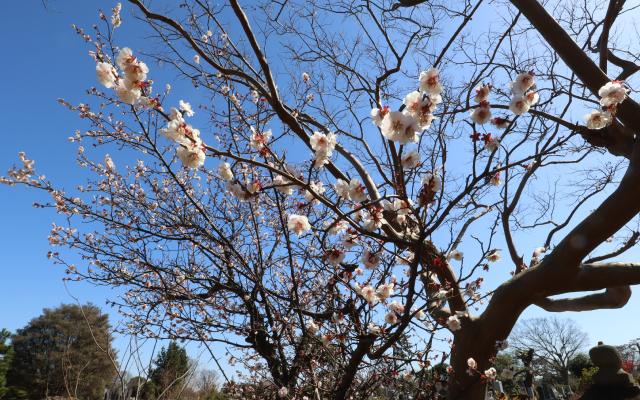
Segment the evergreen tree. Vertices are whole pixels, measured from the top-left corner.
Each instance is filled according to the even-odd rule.
[[[3,328],[0,332],[0,398],[3,398],[8,391],[7,381],[6,376],[9,369],[12,358],[13,353],[11,344],[7,344],[7,342],[10,338],[11,334],[8,330]]]
[[[171,341],[167,349],[163,346],[154,362],[155,366],[150,372],[149,379],[148,391],[156,392],[154,394],[158,395],[162,393],[170,387],[179,387],[183,381],[186,373],[190,369],[189,361],[186,350],[178,345],[176,341]]]
[[[13,356],[13,363],[9,378],[9,384],[26,391],[29,398],[43,398],[47,396],[63,395],[67,397],[69,389],[72,396],[83,399],[99,399],[102,395],[103,391],[113,374],[113,366],[108,356],[99,349],[94,339],[115,358],[117,353],[111,347],[114,339],[108,332],[110,327],[107,315],[102,313],[99,307],[89,303],[81,310],[79,306],[71,304],[65,304],[53,309],[45,309],[43,314],[31,320],[24,328],[20,329],[12,336]],[[7,398],[20,397],[16,395]]]

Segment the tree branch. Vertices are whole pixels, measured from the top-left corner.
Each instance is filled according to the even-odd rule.
[[[605,260],[611,258],[615,257],[623,253],[632,247],[637,243],[640,236],[640,232],[634,232],[624,246],[613,252],[600,256],[595,257],[585,261],[585,264],[593,263]]]
[[[593,294],[575,298],[559,299],[553,299],[545,298],[534,303],[536,305],[549,312],[559,312],[572,311],[577,312],[604,309],[612,309],[621,308],[626,305],[631,296],[631,290],[630,286],[620,286],[622,287],[608,288],[602,293]]]

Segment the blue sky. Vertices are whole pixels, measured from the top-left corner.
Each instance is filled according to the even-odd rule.
[[[76,129],[87,129],[74,113],[57,103],[60,97],[75,105],[87,100],[85,90],[96,84],[93,61],[88,55],[89,48],[70,27],[74,23],[89,33],[93,24],[99,21],[98,8],[102,8],[108,16],[116,1],[59,0],[48,5],[60,12],[47,12],[39,1],[4,2],[3,22],[0,26],[0,51],[5,57],[0,69],[5,78],[0,90],[4,142],[0,149],[0,172],[19,162],[18,152],[25,151],[29,159],[34,159],[36,170],[57,186],[70,190],[86,181],[86,172],[75,164],[78,143],[69,143],[67,138],[74,135]],[[51,199],[45,192],[0,185],[0,267],[3,283],[0,292],[0,326],[14,331],[41,313],[43,308],[73,302],[62,281],[64,269],[46,258],[46,253],[51,250],[46,238],[53,222],[63,225],[64,219],[49,210],[34,209],[32,202],[45,203]],[[589,335],[594,346],[600,340],[610,344],[622,344],[640,336],[640,320],[634,317],[640,307],[640,295],[635,294],[624,308],[617,310],[605,310],[582,313],[565,313],[561,316],[575,319]],[[123,2],[123,25],[117,31],[119,45],[135,49],[142,45],[140,25],[130,15],[128,5]],[[91,302],[103,306],[107,297],[113,298],[117,293],[107,288],[97,288],[83,282],[69,284],[69,291],[84,303]],[[194,90],[187,84],[181,93],[180,82],[174,82],[170,70],[156,74],[177,90],[177,94],[190,98]],[[549,315],[533,305],[521,317],[528,318]],[[640,250],[636,247],[624,255],[623,260],[640,260]],[[506,276],[486,280],[484,290],[493,289]],[[115,345],[123,350],[128,345],[125,338],[119,338]],[[190,356],[197,356],[198,348],[189,346]],[[527,248],[527,238],[519,237],[521,247]],[[219,347],[214,351],[224,358],[224,349]],[[116,322],[119,318],[114,312],[111,319]],[[230,373],[236,368],[228,367]]]

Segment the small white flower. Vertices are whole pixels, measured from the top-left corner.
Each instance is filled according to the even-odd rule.
[[[458,251],[457,248],[456,250],[452,250],[449,254],[449,257],[454,259],[457,261],[462,261],[463,257],[463,253]]]
[[[453,315],[455,316],[450,316],[447,320],[447,324],[449,329],[452,331],[456,331],[460,329],[461,329],[461,322],[458,317],[458,316]]]
[[[501,376],[506,379],[511,379],[515,375],[516,369],[517,368],[516,365],[512,365],[509,369],[503,369],[502,373],[501,371]]]
[[[106,87],[111,89],[115,85],[117,73],[114,67],[110,63],[99,62],[96,66],[96,74],[100,83]]]
[[[186,103],[181,100],[179,102],[179,106],[181,110],[183,110],[188,116],[192,116],[196,113],[192,110],[190,103]]]
[[[422,72],[419,77],[419,90],[423,93],[428,93],[434,95],[439,95],[444,89],[443,85],[438,81],[438,77],[439,71],[437,68],[431,67],[426,71]]]
[[[390,111],[388,106],[381,109],[375,108],[371,110],[371,120],[373,124],[379,126],[377,127],[381,127],[383,121]]]
[[[490,185],[497,186],[503,185],[500,177],[500,173],[499,172],[492,175],[489,181]]]
[[[310,78],[309,73],[308,75],[305,71],[302,75],[302,77],[305,83],[307,83],[308,82]]]
[[[283,387],[278,390],[278,395],[281,399],[282,398],[286,397],[288,393],[288,389],[285,387]]]
[[[525,98],[519,95],[518,95],[511,100],[509,104],[509,108],[512,113],[516,115],[521,115],[529,111],[530,107],[530,105]]]
[[[314,320],[310,318],[310,319],[307,320],[306,324],[309,330],[310,331],[314,334],[318,332],[320,328],[315,322]]]
[[[487,256],[487,260],[490,262],[495,263],[499,261],[501,259],[500,252],[499,250],[494,250]]]
[[[497,372],[494,367],[488,368],[490,369],[484,371],[484,374],[488,379],[495,380],[497,376]]]
[[[288,224],[288,228],[298,235],[298,237],[307,231],[311,230],[311,226],[308,221],[308,217],[294,214],[289,217]]]
[[[401,159],[401,164],[403,169],[412,169],[416,167],[420,163],[421,159],[421,157],[417,150],[411,150],[403,155]]]
[[[108,153],[105,157],[105,166],[108,170],[113,171],[115,170],[115,166],[112,160],[109,156]]]
[[[363,253],[363,256],[361,260],[363,264],[367,270],[373,270],[377,269],[380,263],[380,254],[378,253],[374,253],[369,249],[365,249]]]
[[[488,103],[480,103],[482,104],[478,107],[471,109],[470,114],[470,119],[477,124],[481,125],[485,124],[491,120],[492,114]]]
[[[224,180],[229,181],[233,179],[234,177],[230,164],[223,161],[221,161],[218,167],[220,175]]]
[[[510,83],[509,86],[511,89],[512,94],[521,95],[531,88],[535,82],[534,77],[532,73],[525,73],[519,74],[516,78],[516,80]]]
[[[476,103],[480,103],[487,100],[491,91],[491,87],[492,88],[490,84],[486,85],[481,84],[474,90],[476,91],[476,95],[473,100]]]
[[[477,369],[477,363],[473,358],[469,358],[467,362],[469,368],[474,369],[474,370]]]
[[[610,123],[611,119],[611,111],[593,110],[591,114],[586,114],[583,118],[587,120],[586,126],[590,129],[601,129],[605,127]]]
[[[609,107],[614,106],[622,102],[626,97],[628,90],[622,86],[622,82],[618,81],[609,82],[600,89],[598,94],[601,98],[600,103],[603,107]]]
[[[199,55],[194,55],[193,59],[196,64],[199,64],[200,63],[200,59]]]
[[[204,150],[202,142],[199,138],[196,138],[194,142],[186,140],[181,143],[177,150],[177,155],[181,162],[187,167],[193,169],[197,169],[203,166],[206,156],[205,150]]]
[[[398,318],[396,314],[393,312],[392,312],[385,315],[385,322],[392,325],[398,322]]]
[[[361,183],[358,179],[352,179],[349,185],[349,195],[352,200],[358,203],[364,202],[368,200],[368,195],[367,197],[366,189]]]

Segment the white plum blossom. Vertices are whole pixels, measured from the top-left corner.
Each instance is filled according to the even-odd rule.
[[[628,90],[623,87],[621,81],[615,81],[613,82],[609,82],[602,87],[601,88],[598,93],[601,98],[600,103],[603,107],[608,107],[615,106],[620,103],[626,98]]]
[[[272,134],[271,130],[266,131],[261,133],[252,128],[252,134],[250,138],[250,145],[253,150],[259,150],[263,149],[268,142]]]
[[[470,114],[470,119],[475,123],[481,125],[485,124],[491,120],[492,114],[488,103],[482,102],[478,107],[471,109]]]
[[[127,47],[120,49],[117,57],[116,62],[119,67],[124,70],[127,67],[134,64],[136,61],[136,57],[134,57],[131,49]]]
[[[395,291],[395,283],[393,282],[388,282],[390,283],[380,285],[376,290],[377,296],[381,299],[388,299]]]
[[[417,150],[411,150],[403,155],[401,159],[401,164],[403,169],[412,169],[416,167],[417,167],[421,160],[421,156]]]
[[[324,346],[326,347],[330,344],[332,340],[332,336],[327,334],[321,336],[321,340]]]
[[[114,67],[110,63],[99,62],[96,66],[96,74],[99,82],[106,87],[111,89],[115,85],[116,81],[117,73]]]
[[[503,369],[502,373],[501,371],[501,376],[506,379],[511,379],[515,375],[516,369],[517,368],[516,365],[512,365],[509,369]]]
[[[339,180],[334,184],[334,189],[337,195],[343,199],[345,200],[349,200],[350,198],[350,184],[341,179],[337,179]]]
[[[304,72],[303,71],[302,77],[305,83],[307,83],[309,81],[310,77],[308,73]]]
[[[532,72],[520,74],[516,77],[516,80],[510,83],[509,86],[511,89],[511,93],[515,95],[521,95],[531,88],[535,82],[534,76]]]
[[[281,192],[286,195],[290,195],[293,193],[293,189],[294,189],[293,185],[288,185],[290,186],[280,186],[276,188]],[[285,185],[289,183],[289,182],[284,179],[281,175],[277,175],[274,179],[272,183],[274,184],[272,185]]]
[[[539,95],[531,90],[524,95],[524,97],[527,103],[531,106],[532,106],[538,103],[539,99]]]
[[[145,63],[140,61],[132,64],[128,66],[124,69],[124,79],[132,82],[137,81],[143,81],[147,78],[147,74],[149,70]]]
[[[371,120],[373,124],[379,126],[377,127],[381,127],[383,121],[390,111],[388,106],[382,109],[374,108],[371,111]]]
[[[458,251],[456,248],[449,253],[449,257],[454,259],[457,261],[462,261],[463,257],[463,253]]]
[[[286,397],[288,393],[288,389],[285,387],[283,387],[278,390],[278,397],[282,398]]]
[[[495,138],[489,138],[491,139],[487,142],[485,144],[483,148],[488,151],[491,152],[498,148],[500,144],[500,139],[497,137],[493,137]]]
[[[336,235],[341,233],[345,231],[348,227],[348,222],[343,220],[340,221],[334,224],[333,220],[329,221],[324,221],[323,224],[323,229],[329,229],[328,233],[331,235]],[[331,227],[330,229],[328,228]]]
[[[491,124],[495,126],[500,129],[506,129],[509,125],[511,122],[511,120],[507,118],[502,118],[496,117],[491,120]]]
[[[361,289],[361,293],[362,297],[368,302],[371,303],[375,303],[379,301],[380,299],[379,297],[376,289],[370,286],[365,287]]]
[[[380,335],[382,332],[379,326],[373,323],[369,323],[367,327],[368,327],[369,334],[370,333],[376,335]]]
[[[467,361],[467,363],[470,369],[474,370],[477,369],[477,363],[473,358],[469,358]]]
[[[476,91],[476,95],[473,100],[476,103],[480,103],[487,100],[490,94],[492,88],[490,84],[485,85],[483,84],[478,85],[475,90]]]
[[[420,108],[420,104],[422,101],[422,95],[419,91],[414,91],[406,96],[403,100],[403,104],[405,105],[403,112],[405,115],[409,115],[415,117],[418,115]]]
[[[487,260],[490,262],[494,263],[498,262],[501,258],[500,254],[500,250],[492,250],[488,256],[487,255]]]
[[[382,135],[387,139],[396,142],[400,142],[403,146],[410,142],[415,143],[418,141],[421,130],[415,118],[409,115],[406,115],[399,111],[391,111],[384,119],[381,126]]]
[[[393,312],[392,312],[385,315],[385,322],[388,324],[394,324],[398,322],[398,318],[396,314]]]
[[[289,217],[288,224],[288,228],[294,232],[298,237],[307,231],[311,230],[311,226],[306,216],[293,214]]]
[[[357,275],[360,276],[364,275],[364,271],[360,268],[356,268],[354,272],[356,276]]]
[[[506,340],[502,341],[496,341],[496,347],[498,351],[502,351],[507,349],[508,347],[508,341]]]
[[[311,190],[318,194],[323,194],[326,190],[323,183],[321,182],[313,182],[313,181],[309,183],[309,185]],[[312,193],[306,190],[303,190],[302,193],[306,201],[310,202],[315,200],[316,204],[318,201]]]
[[[124,81],[120,81],[116,89],[116,95],[124,104],[134,105],[137,100],[141,94],[139,90],[131,90],[127,88]]]
[[[114,171],[116,167],[115,166],[112,160],[109,156],[108,153],[105,157],[105,166],[108,170],[113,171]]]
[[[194,55],[193,59],[196,64],[199,64],[200,63],[200,59],[199,55]]]
[[[365,249],[363,253],[363,256],[361,260],[363,264],[367,270],[373,270],[377,269],[380,263],[380,254],[378,253],[374,253],[369,249]]]
[[[182,102],[184,101],[182,100],[179,101],[179,106],[181,110],[183,110],[188,116],[192,116],[196,113],[192,110],[190,103],[186,102]]]
[[[611,121],[611,111],[593,110],[590,114],[586,114],[583,118],[587,120],[586,126],[590,129],[601,129],[607,126]]]
[[[184,119],[183,114],[175,108],[173,107],[172,106],[171,111],[169,116],[171,121],[176,121],[181,124],[185,122]]]
[[[498,186],[502,185],[503,181],[502,183],[500,176],[500,174],[499,172],[492,175],[489,181],[489,184],[493,186]]]
[[[495,380],[497,377],[497,372],[495,368],[492,367],[487,370],[484,371],[484,375],[489,379],[491,380]]]
[[[421,309],[417,309],[414,305],[413,312],[415,312],[415,317],[419,319],[420,319],[424,318],[425,314],[425,312]]]
[[[387,306],[390,311],[400,313],[398,314],[403,314],[405,310],[405,307],[401,302],[397,301],[391,301],[388,306]]]
[[[383,216],[383,208],[378,208],[365,214],[364,227],[367,230],[371,232],[381,228],[382,225],[386,223],[386,221]]]
[[[315,322],[314,320],[310,318],[310,319],[307,320],[306,324],[309,330],[310,331],[314,334],[318,332],[320,328]]]
[[[327,254],[327,262],[331,265],[336,266],[342,262],[346,256],[347,254],[343,251],[342,251],[334,249]]]
[[[234,175],[231,169],[231,167],[229,163],[222,161],[221,160],[218,167],[221,178],[227,181],[233,180],[234,176]]]
[[[521,115],[529,111],[530,105],[528,101],[524,97],[517,95],[510,101],[509,105],[509,109],[513,114],[517,115]]]
[[[359,179],[352,179],[349,185],[349,195],[352,200],[359,203],[367,201],[368,197],[366,192],[366,188],[362,185]]]
[[[461,322],[458,317],[459,316],[453,315],[448,318],[446,322],[448,326],[448,328],[452,331],[456,331],[460,329],[461,329]]]
[[[426,93],[434,95],[439,95],[444,89],[443,85],[438,81],[438,77],[439,71],[437,68],[431,67],[427,70],[420,73],[419,80],[419,89],[422,93]]]
[[[187,167],[192,169],[196,169],[202,167],[204,163],[206,156],[205,150],[202,141],[197,137],[194,142],[187,140],[183,141],[177,150],[177,155],[181,162]]]
[[[442,186],[441,176],[435,175],[435,176],[430,173],[426,173],[428,174],[423,175],[421,182],[422,185],[429,185],[434,192],[441,190]]]
[[[350,249],[357,245],[358,245],[359,241],[358,235],[354,233],[347,233],[340,239],[340,243],[348,250],[352,250]],[[344,222],[344,226],[348,228],[348,222],[347,224],[345,220]]]

